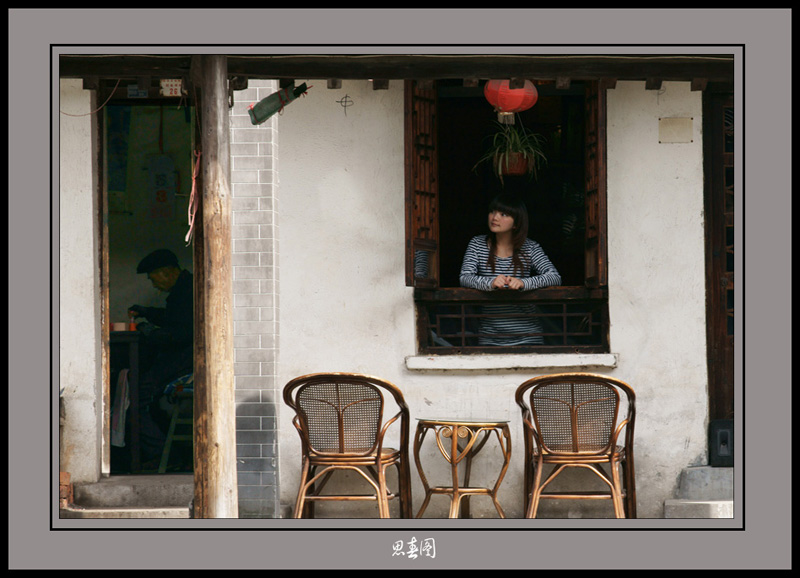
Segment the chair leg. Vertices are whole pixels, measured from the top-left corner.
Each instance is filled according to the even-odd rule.
[[[533,448],[533,444],[527,432],[524,439],[524,473],[523,477],[524,491],[524,498],[523,502],[524,506],[525,516],[529,517],[527,514],[530,509],[531,495],[533,483],[532,479],[536,469]]]
[[[610,465],[612,482],[612,497],[615,515],[616,518],[625,518],[625,514],[623,502],[623,495],[622,482],[620,476],[620,466],[618,462],[611,461]]]
[[[629,515],[630,518],[637,518],[636,484],[635,481],[635,470],[633,462],[633,455],[631,451],[627,456],[625,461],[627,474],[626,478],[627,489],[626,493],[627,497],[630,514]]]
[[[533,516],[532,510],[533,506],[533,479],[526,479],[525,483],[524,510],[524,518],[532,518]]]
[[[614,512],[615,518],[636,518],[635,492],[632,469],[627,461],[610,462],[610,476],[593,466],[590,467],[608,484]],[[543,464],[537,459],[532,468],[526,468],[525,477],[525,518],[536,518],[539,506],[544,489],[567,465],[558,465],[542,482],[543,474]],[[529,474],[528,469],[533,469]]]
[[[168,465],[172,446],[180,411],[180,401],[176,401],[175,406],[173,409],[170,422],[163,449],[158,471],[160,473],[165,473]]]
[[[380,465],[378,471],[378,490],[377,497],[379,514],[380,518],[390,518],[390,514],[388,500],[388,489],[386,479],[386,465]]]
[[[408,464],[406,460],[402,460],[397,464],[398,486],[398,494],[400,502],[400,517],[404,519],[409,519],[413,517],[412,512],[410,489],[410,473],[408,469]]]
[[[307,480],[309,476],[309,466],[308,462],[304,461],[301,468],[301,475],[299,484],[298,495],[297,495],[293,517],[297,519],[305,517],[303,510],[305,506],[305,497],[307,489],[306,486]]]
[[[636,505],[636,497],[634,475],[632,465],[627,457],[622,462],[623,480],[625,492],[624,504],[625,506],[626,517],[632,519],[637,518]]]
[[[537,461],[534,477],[531,490],[530,501],[526,515],[526,518],[536,518],[540,499],[540,495],[542,490],[541,486],[541,482],[543,465],[541,461]]]

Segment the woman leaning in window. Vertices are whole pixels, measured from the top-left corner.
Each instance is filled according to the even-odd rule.
[[[526,205],[517,196],[501,195],[490,202],[488,220],[489,233],[473,237],[466,248],[460,275],[460,286],[487,291],[506,290],[529,291],[543,287],[560,285],[562,278],[539,244],[528,238],[528,215]],[[479,345],[516,346],[543,344],[542,326],[534,304],[492,304],[483,307],[479,336]]]

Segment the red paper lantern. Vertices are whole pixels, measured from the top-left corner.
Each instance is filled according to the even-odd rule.
[[[484,87],[484,94],[488,102],[495,108],[502,123],[504,117],[509,123],[513,123],[513,117],[514,113],[522,112],[531,108],[538,101],[538,92],[533,83],[526,79],[522,88],[514,89],[509,88],[509,80],[488,80]]]

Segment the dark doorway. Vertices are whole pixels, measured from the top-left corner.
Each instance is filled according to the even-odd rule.
[[[158,99],[113,98],[103,109],[100,118],[102,187],[105,229],[103,248],[103,261],[107,290],[104,298],[109,326],[108,372],[108,427],[110,442],[110,472],[114,474],[139,473],[143,474],[189,472],[193,471],[192,430],[191,423],[177,422],[173,434],[174,440],[163,464],[159,458],[143,458],[141,434],[132,423],[138,420],[137,412],[147,411],[166,437],[174,418],[191,419],[192,409],[191,399],[179,401],[177,394],[160,395],[146,408],[133,406],[146,368],[148,349],[128,314],[130,305],[164,308],[166,294],[155,289],[145,274],[137,273],[137,263],[154,250],[167,248],[177,256],[180,268],[191,273],[193,266],[193,249],[186,239],[196,144],[195,109],[184,100]],[[176,387],[185,394],[192,390],[189,382]]]

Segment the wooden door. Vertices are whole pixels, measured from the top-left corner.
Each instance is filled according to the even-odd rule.
[[[585,150],[586,239],[585,252],[585,282],[587,287],[603,287],[607,285],[606,185],[606,160],[605,156],[606,126],[606,81],[587,82],[585,100],[586,137]]]
[[[437,97],[435,83],[428,87],[412,80],[406,80],[405,102],[406,158],[411,160],[406,163],[406,205],[413,208],[406,211],[406,285],[416,287],[437,287],[439,283],[439,207],[436,109]]]
[[[733,98],[731,94],[711,94],[706,95],[704,107],[706,174],[706,246],[707,296],[707,325],[709,392],[709,419],[733,419],[734,409],[733,391],[734,387],[734,207]]]

